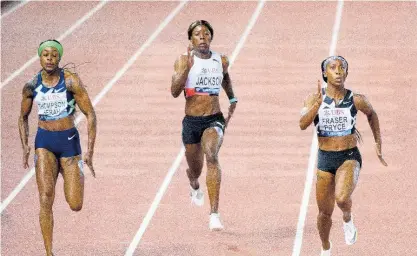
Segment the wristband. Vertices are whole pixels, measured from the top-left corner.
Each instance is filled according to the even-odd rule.
[[[235,97],[234,97],[229,100],[230,104],[235,103],[239,102],[237,101],[239,100]]]

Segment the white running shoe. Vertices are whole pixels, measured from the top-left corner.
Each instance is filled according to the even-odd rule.
[[[221,224],[220,217],[219,213],[211,213],[210,215],[209,228],[210,230],[215,231],[220,231],[224,229],[223,225]]]
[[[319,255],[324,256],[331,256],[331,252],[332,244],[330,241],[330,248],[327,250],[323,250],[323,247],[321,250],[321,254]]]
[[[203,206],[204,204],[204,194],[201,190],[200,188],[196,190],[194,190],[190,185],[190,191],[191,203],[193,203],[198,206]]]
[[[343,226],[345,238],[345,241],[347,245],[353,245],[357,240],[357,236],[358,236],[356,227],[354,226],[353,221],[353,217],[350,218],[352,219],[348,222],[343,222]]]

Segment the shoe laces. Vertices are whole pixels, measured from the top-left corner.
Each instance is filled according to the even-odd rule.
[[[353,229],[352,225],[347,223],[344,223],[344,231],[350,233],[348,234],[352,234],[354,230]]]
[[[211,216],[211,218],[214,218],[220,220],[220,214],[218,213],[212,213]]]

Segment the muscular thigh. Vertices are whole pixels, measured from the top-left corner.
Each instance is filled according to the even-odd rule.
[[[213,127],[208,128],[203,132],[202,141],[202,148],[205,154],[208,155],[217,155],[223,141],[223,130],[219,127],[215,126]]]
[[[64,180],[65,192],[77,193],[81,193],[84,186],[84,180],[83,165],[82,160],[80,155],[76,156],[70,157],[63,157],[59,159],[62,170],[62,175]]]
[[[185,144],[185,150],[186,148],[185,154],[188,165],[192,170],[201,170],[203,166],[204,156],[203,151],[201,145],[201,143],[197,143],[195,144]]]
[[[39,190],[40,193],[53,191],[55,186],[58,175],[59,168],[57,160],[54,154],[46,149],[42,148],[35,149],[35,162],[36,178]]]
[[[358,161],[354,160],[346,160],[337,170],[335,179],[336,181],[336,195],[346,194],[346,196],[350,196],[354,190],[358,181],[360,170],[360,164]]]
[[[329,172],[319,170],[317,171],[316,192],[316,198],[319,210],[322,212],[327,212],[325,213],[331,214],[333,210],[335,201],[335,179],[333,174]]]

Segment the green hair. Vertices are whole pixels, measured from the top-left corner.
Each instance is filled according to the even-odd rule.
[[[42,51],[47,47],[51,47],[56,48],[59,53],[60,60],[62,58],[63,52],[63,48],[60,42],[59,41],[50,39],[40,43],[38,50],[38,56],[41,56]]]

